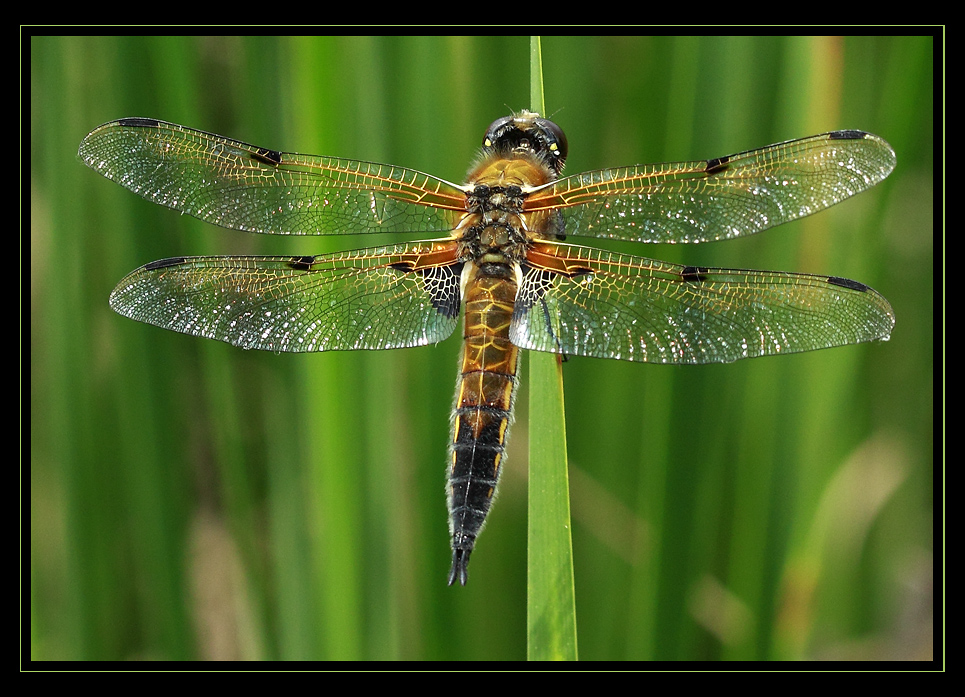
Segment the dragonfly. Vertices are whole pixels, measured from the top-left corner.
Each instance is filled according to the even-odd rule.
[[[422,233],[432,238],[315,256],[180,256],[147,263],[121,280],[110,295],[110,306],[121,315],[166,329],[275,353],[394,349],[438,343],[454,333],[464,306],[463,341],[449,443],[447,498],[452,555],[448,583],[467,583],[469,558],[490,509],[505,456],[517,388],[519,349],[657,364],[704,364],[807,351],[889,338],[896,318],[888,301],[868,285],[839,276],[681,265],[569,243],[567,238],[593,238],[648,243],[696,243],[744,237],[828,208],[882,181],[895,168],[895,153],[883,138],[859,130],[839,130],[706,160],[609,168],[561,177],[569,146],[561,127],[536,113],[524,110],[495,120],[485,132],[481,151],[462,185],[400,166],[278,151],[151,118],[125,118],[101,125],[83,139],[77,156],[92,169],[146,199],[219,226],[248,232],[288,235],[344,235],[374,233]]]

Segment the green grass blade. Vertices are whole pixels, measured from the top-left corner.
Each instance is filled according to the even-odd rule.
[[[528,566],[527,627],[528,659],[533,660],[577,660],[577,644],[574,584],[562,376],[560,356],[532,351],[529,355],[530,387],[530,436],[528,506]],[[539,38],[531,38],[531,109],[545,114],[542,96],[542,75]]]

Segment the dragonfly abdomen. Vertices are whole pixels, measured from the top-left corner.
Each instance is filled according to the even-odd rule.
[[[451,462],[449,477],[449,508],[453,555],[449,581],[450,586],[457,580],[465,586],[469,557],[492,503],[505,450],[505,443],[512,420],[513,403],[518,382],[517,373],[519,349],[509,341],[509,329],[517,288],[515,276],[509,264],[488,264],[477,268],[478,274],[467,286],[465,293],[466,310],[464,343],[452,425]]]

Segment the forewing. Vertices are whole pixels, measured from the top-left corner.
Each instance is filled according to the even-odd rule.
[[[298,257],[236,256],[184,257],[153,262],[127,275],[109,296],[112,309],[127,317],[182,333],[220,340],[243,348],[287,352],[398,348],[436,343],[450,336],[457,323],[460,304],[460,264],[454,263],[455,244],[423,242],[326,255]]]
[[[692,243],[746,236],[825,209],[880,182],[895,168],[895,156],[889,144],[877,136],[859,131],[838,131],[791,141],[712,160],[636,166],[595,171],[567,177],[532,193],[525,202],[527,212],[561,207],[567,235],[659,243]]]
[[[842,278],[801,274],[682,266],[579,246],[537,244],[525,264],[510,331],[512,343],[524,348],[555,353],[653,363],[697,364],[729,362],[751,357],[791,353],[888,338],[895,322],[891,306],[880,294],[862,284]]]
[[[284,234],[347,234],[381,232],[449,233],[465,211],[465,194],[455,185],[414,170],[381,164],[275,151],[158,120],[133,118],[106,123],[89,134],[82,142],[77,155],[93,170],[151,201],[220,226],[252,232]]]

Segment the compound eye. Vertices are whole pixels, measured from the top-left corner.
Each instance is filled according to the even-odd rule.
[[[514,116],[505,116],[494,121],[487,129],[482,143],[484,147],[488,148],[492,147],[501,136],[506,127],[514,122]]]
[[[536,120],[537,126],[547,135],[549,149],[556,154],[557,158],[561,164],[566,158],[568,154],[568,143],[565,135],[562,129],[555,123],[547,119],[540,118]]]

